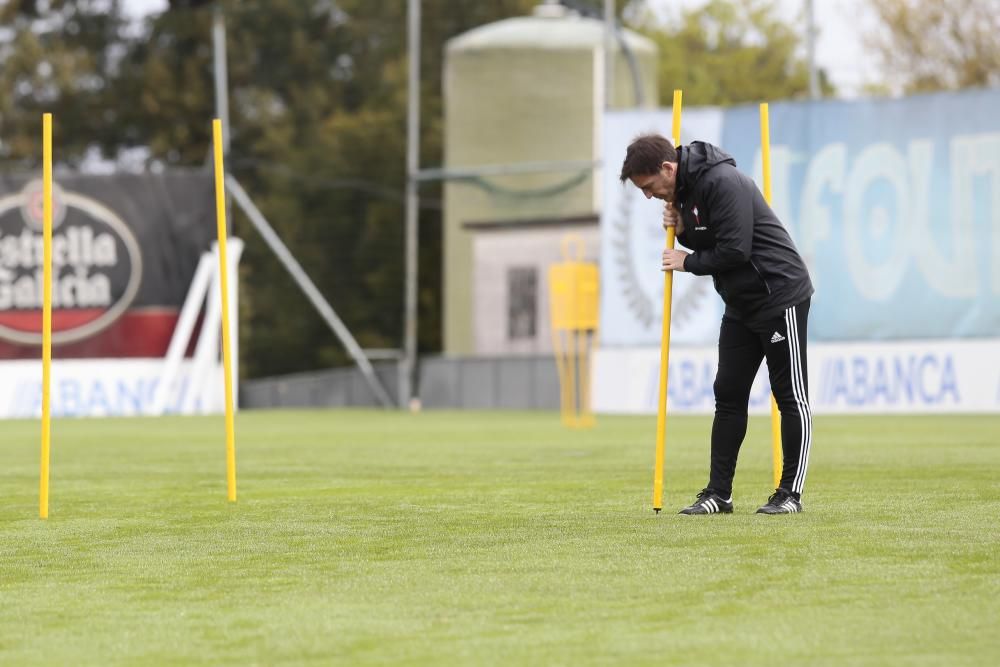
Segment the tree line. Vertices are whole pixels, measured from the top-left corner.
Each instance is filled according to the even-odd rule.
[[[232,146],[227,166],[244,185],[365,348],[395,348],[401,346],[403,278],[403,193],[405,174],[406,80],[406,1],[355,0],[216,0],[171,0],[166,11],[137,20],[126,14],[121,0],[0,0],[0,169],[25,170],[39,167],[41,112],[56,113],[59,162],[72,169],[109,161],[126,170],[208,166],[211,146],[210,120],[214,114],[211,26],[215,4],[226,16]],[[778,19],[772,0],[714,0],[662,22],[639,0],[618,0],[617,7],[633,27],[653,39],[660,49],[660,91],[667,105],[671,91],[680,86],[692,104],[723,104],[803,97],[809,88],[800,30]],[[239,213],[234,214],[234,231],[247,241],[241,276],[241,369],[249,378],[345,363],[344,351]],[[423,0],[422,7],[421,165],[438,166],[442,158],[442,73],[445,41],[471,28],[500,19],[529,14],[539,0]],[[419,348],[423,353],[441,350],[441,234],[440,185],[423,185],[420,218]],[[959,62],[962,77],[952,77],[935,61],[912,80],[913,89],[933,88],[936,71],[942,87],[983,84],[976,69]],[[908,35],[923,29],[909,1],[885,2],[884,21],[896,21]],[[575,9],[600,15],[602,0],[567,0]],[[885,42],[897,69],[899,44]],[[824,78],[824,94],[836,93]],[[995,78],[996,66],[981,69]]]

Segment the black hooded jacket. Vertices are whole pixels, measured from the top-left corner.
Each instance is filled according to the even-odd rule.
[[[733,158],[713,145],[698,141],[679,147],[675,200],[683,223],[684,233],[677,236],[678,241],[694,252],[685,259],[684,269],[696,275],[712,275],[715,287],[726,305],[726,315],[740,320],[751,326],[778,316],[787,308],[799,304],[814,293],[806,266],[786,230],[775,215],[752,180],[737,169]]]

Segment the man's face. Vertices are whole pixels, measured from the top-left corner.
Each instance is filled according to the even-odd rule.
[[[654,174],[632,176],[631,180],[635,186],[643,192],[648,199],[655,198],[665,201],[673,202],[675,194],[676,175],[677,165],[671,162],[663,162],[660,171]]]

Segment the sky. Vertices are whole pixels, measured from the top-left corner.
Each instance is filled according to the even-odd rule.
[[[816,46],[816,58],[818,66],[825,69],[842,97],[855,97],[862,93],[863,85],[877,80],[877,73],[864,51],[861,35],[871,24],[870,4],[875,0],[813,0],[817,26],[819,30]],[[782,17],[805,34],[804,12],[805,0],[776,0]],[[646,0],[648,6],[660,15],[667,16],[681,8],[693,8],[704,4],[706,0]],[[124,0],[125,9],[131,16],[140,17],[149,13],[159,12],[166,8],[168,0]]]

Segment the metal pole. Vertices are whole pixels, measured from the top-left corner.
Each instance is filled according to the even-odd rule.
[[[223,160],[229,160],[231,144],[228,87],[227,52],[226,24],[221,2],[217,0],[213,9],[212,37],[213,51],[213,71],[215,102],[215,117],[220,120],[221,126]],[[226,190],[225,199],[227,233],[232,234],[232,197]]]
[[[221,4],[216,2],[213,12],[212,39],[213,43],[213,67],[215,94],[215,103],[216,117],[220,119],[222,127],[223,156],[227,157],[230,149],[230,130],[227,63],[226,52],[226,31],[225,20]]]
[[[604,0],[604,64],[605,108],[610,109],[613,105],[614,74],[615,64],[615,0]]]
[[[400,407],[406,407],[414,396],[414,385],[417,349],[417,293],[418,271],[418,225],[419,197],[418,188],[419,154],[420,22],[421,0],[408,0],[408,94],[406,199],[405,204],[405,281],[404,326],[404,360],[400,370],[399,399]]]
[[[809,98],[814,100],[819,99],[820,95],[816,65],[815,54],[816,29],[815,24],[814,4],[813,0],[805,0],[806,6],[807,38],[807,56],[809,76]]]

